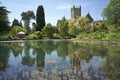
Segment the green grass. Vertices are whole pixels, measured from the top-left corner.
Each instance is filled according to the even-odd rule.
[[[92,33],[88,34],[82,33],[76,36],[78,37],[75,38],[79,39],[90,40],[107,40],[120,41],[120,33],[108,33],[110,34],[106,33]]]

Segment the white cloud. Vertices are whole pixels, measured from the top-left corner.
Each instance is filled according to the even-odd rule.
[[[70,9],[72,5],[70,4],[64,3],[59,5],[58,4],[57,9],[58,9],[67,10],[65,9]]]

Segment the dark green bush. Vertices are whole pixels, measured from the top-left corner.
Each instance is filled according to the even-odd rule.
[[[10,40],[9,36],[0,36],[0,41],[3,41]]]

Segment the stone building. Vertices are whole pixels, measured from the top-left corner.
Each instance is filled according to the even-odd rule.
[[[75,5],[73,5],[73,7],[71,9],[71,18],[76,18],[77,16],[81,16],[81,6],[79,7],[75,7]],[[90,24],[92,21],[93,23],[93,19],[89,13],[85,16],[89,19]]]
[[[78,16],[81,16],[81,6],[79,7],[75,7],[75,5],[73,5],[73,7],[71,9],[71,18],[74,18]]]
[[[89,19],[89,23],[93,22],[93,19],[89,13],[85,16]]]

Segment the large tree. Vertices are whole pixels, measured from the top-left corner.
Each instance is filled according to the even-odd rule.
[[[80,33],[81,32],[85,32],[86,34],[89,30],[88,22],[89,22],[88,18],[86,17],[76,17],[76,18],[69,20],[68,26],[69,28],[69,35],[73,36],[74,37]]]
[[[103,14],[104,18],[106,19],[109,24],[116,25],[120,27],[120,0],[110,0],[110,1],[106,8],[104,9]]]
[[[12,23],[12,27],[15,26],[21,26],[20,22],[16,19],[14,19]]]
[[[58,20],[57,25],[59,31],[61,36],[64,38],[66,38],[68,35],[68,22],[64,16],[62,19],[63,20]]]
[[[0,5],[0,31],[3,31],[9,27],[9,23],[8,16],[9,11],[6,9],[6,7]]]
[[[45,25],[45,18],[44,9],[42,5],[38,6],[36,14],[36,25],[37,23],[36,29],[37,31],[41,31]]]
[[[21,16],[23,21],[24,21],[24,27],[27,29],[25,30],[30,30],[30,25],[29,27],[30,21],[31,19],[35,19],[35,16],[33,11],[29,11],[25,12],[22,12]]]

